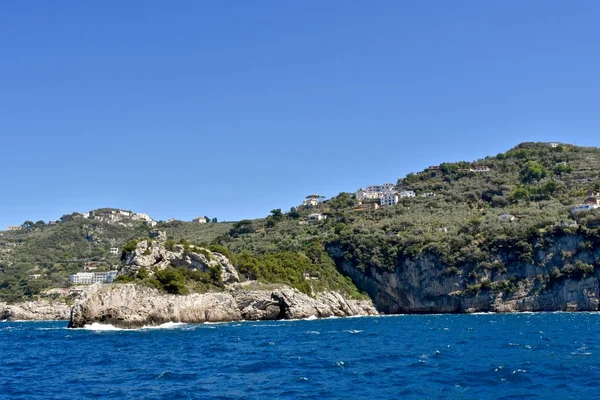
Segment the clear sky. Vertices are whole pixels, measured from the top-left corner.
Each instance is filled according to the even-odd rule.
[[[593,0],[572,2],[547,0],[469,1],[195,1],[38,1],[0,3],[0,228],[30,220],[58,219],[62,214],[110,206],[147,213],[156,219],[191,219],[201,214],[227,221],[264,216],[273,208],[290,209],[311,192],[331,196],[371,184],[395,181],[406,174],[443,161],[470,160],[502,152],[523,141],[556,141],[600,146],[600,2]]]

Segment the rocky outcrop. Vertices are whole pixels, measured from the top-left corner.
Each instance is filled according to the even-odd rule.
[[[237,271],[224,255],[199,247],[172,243],[168,245],[166,234],[161,231],[151,231],[150,238],[138,241],[134,249],[130,251],[126,251],[122,258],[124,265],[118,273],[131,276],[135,276],[141,268],[145,268],[148,273],[152,274],[154,270],[161,270],[170,266],[175,267],[183,267],[192,270],[199,270],[205,272],[209,272],[213,269],[218,268],[220,270],[222,282],[228,284],[239,282],[239,276]]]
[[[0,320],[65,320],[69,319],[71,312],[71,307],[60,301],[52,301],[41,300],[7,305],[7,304],[0,303]]]
[[[195,323],[246,320],[266,320],[340,316],[374,315],[378,313],[370,301],[360,300],[350,300],[335,292],[328,292],[312,298],[294,289],[287,287],[270,290],[233,290],[221,293],[192,294],[183,296],[163,294],[154,289],[133,284],[115,284],[111,285],[96,285],[79,297],[73,306],[69,326],[76,329],[95,322],[129,328],[173,322]]]
[[[368,293],[379,311],[386,313],[456,313],[489,312],[552,311],[600,311],[600,247],[585,246],[586,239],[578,235],[566,235],[554,239],[551,246],[538,246],[530,263],[517,259],[514,254],[498,254],[498,261],[505,269],[479,269],[475,266],[465,266],[454,273],[447,273],[448,266],[433,254],[425,253],[414,258],[401,260],[393,269],[368,268],[360,269],[342,257],[343,251],[338,247],[332,246],[327,250],[336,259],[338,267],[344,274],[351,277],[358,288]],[[564,273],[565,264],[575,265],[579,262],[591,266],[594,271]],[[554,271],[559,271],[561,276],[557,279],[551,277]],[[570,257],[566,262],[565,255]]]

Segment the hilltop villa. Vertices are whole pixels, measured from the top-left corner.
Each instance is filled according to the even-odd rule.
[[[316,206],[322,201],[320,200],[324,197],[316,194],[311,194],[313,195],[306,196],[305,200],[304,200],[302,205],[305,206]]]

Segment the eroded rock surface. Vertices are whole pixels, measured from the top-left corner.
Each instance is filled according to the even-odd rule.
[[[312,298],[294,289],[286,287],[272,290],[233,290],[229,292],[183,295],[171,295],[161,293],[154,289],[134,284],[122,284],[102,285],[98,284],[83,294],[76,300],[71,313],[69,327],[78,328],[95,322],[130,328],[174,322],[194,323],[251,320],[295,319],[302,318],[339,316],[376,315],[377,311],[369,300],[349,300],[337,292],[328,292]]]
[[[221,272],[221,279],[224,284],[229,284],[239,282],[239,276],[237,270],[224,255],[202,248],[194,246],[184,246],[180,244],[174,244],[171,246],[167,246],[167,238],[165,233],[160,231],[152,231],[149,239],[138,241],[134,250],[125,253],[122,259],[124,265],[119,272],[121,274],[135,276],[140,268],[145,268],[151,275],[154,269],[160,270],[169,267],[183,267],[192,270],[197,270],[208,272],[212,269],[219,268]]]
[[[8,305],[0,302],[0,320],[66,320],[70,318],[71,307],[60,301],[54,301],[54,302],[43,300],[38,301],[33,301]]]

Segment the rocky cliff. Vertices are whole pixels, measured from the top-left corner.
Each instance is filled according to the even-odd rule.
[[[130,244],[122,256],[123,265],[119,273],[137,282],[128,284],[94,285],[77,299],[72,309],[69,326],[76,328],[95,322],[106,323],[124,327],[136,327],[173,322],[195,323],[246,320],[266,320],[340,316],[369,315],[378,314],[371,301],[359,300],[350,300],[337,292],[318,293],[314,298],[286,286],[268,290],[251,290],[251,281],[239,283],[240,278],[236,269],[224,255],[199,247],[187,244],[176,244],[168,240],[163,232],[152,231],[149,239],[141,239]],[[194,286],[194,282],[185,281],[183,274],[179,275],[177,290],[165,294],[174,288],[170,280],[167,284],[154,278],[161,278],[161,271],[169,268],[189,272],[207,272],[211,277],[212,290],[207,293],[182,294],[188,291],[180,285],[188,284]],[[163,283],[162,291],[150,286]],[[260,288],[260,284],[253,283]]]
[[[69,319],[71,311],[71,307],[60,301],[56,301],[52,302],[44,300],[7,305],[7,304],[0,303],[0,320],[65,320]]]
[[[154,289],[134,284],[114,284],[112,285],[96,285],[77,299],[72,309],[69,327],[78,328],[95,322],[130,328],[173,322],[196,323],[247,320],[267,320],[308,318],[315,317],[320,318],[336,316],[374,315],[378,313],[370,301],[360,300],[349,300],[335,292],[322,293],[314,299],[294,289],[285,287],[272,290],[250,290],[232,289],[228,292],[220,293],[193,294],[182,296],[161,293]]]
[[[598,311],[600,307],[600,272],[598,261],[600,257],[600,248],[582,236],[573,234],[554,238],[553,242],[537,246],[533,258],[527,262],[510,253],[498,253],[496,262],[484,268],[479,265],[464,265],[460,268],[452,269],[434,254],[425,253],[413,258],[400,260],[392,269],[370,268],[360,269],[342,257],[342,249],[332,245],[328,250],[337,261],[338,267],[345,274],[351,277],[357,286],[369,294],[378,310],[385,313],[446,313],[544,311]]]
[[[137,241],[134,248],[125,251],[122,258],[123,266],[120,270],[120,274],[135,276],[142,267],[151,274],[156,270],[160,270],[169,267],[182,267],[190,270],[208,272],[217,270],[221,277],[221,281],[225,284],[229,284],[239,282],[239,276],[237,271],[227,258],[223,255],[200,247],[178,244],[169,244],[165,232],[155,230],[150,232],[150,238]]]

